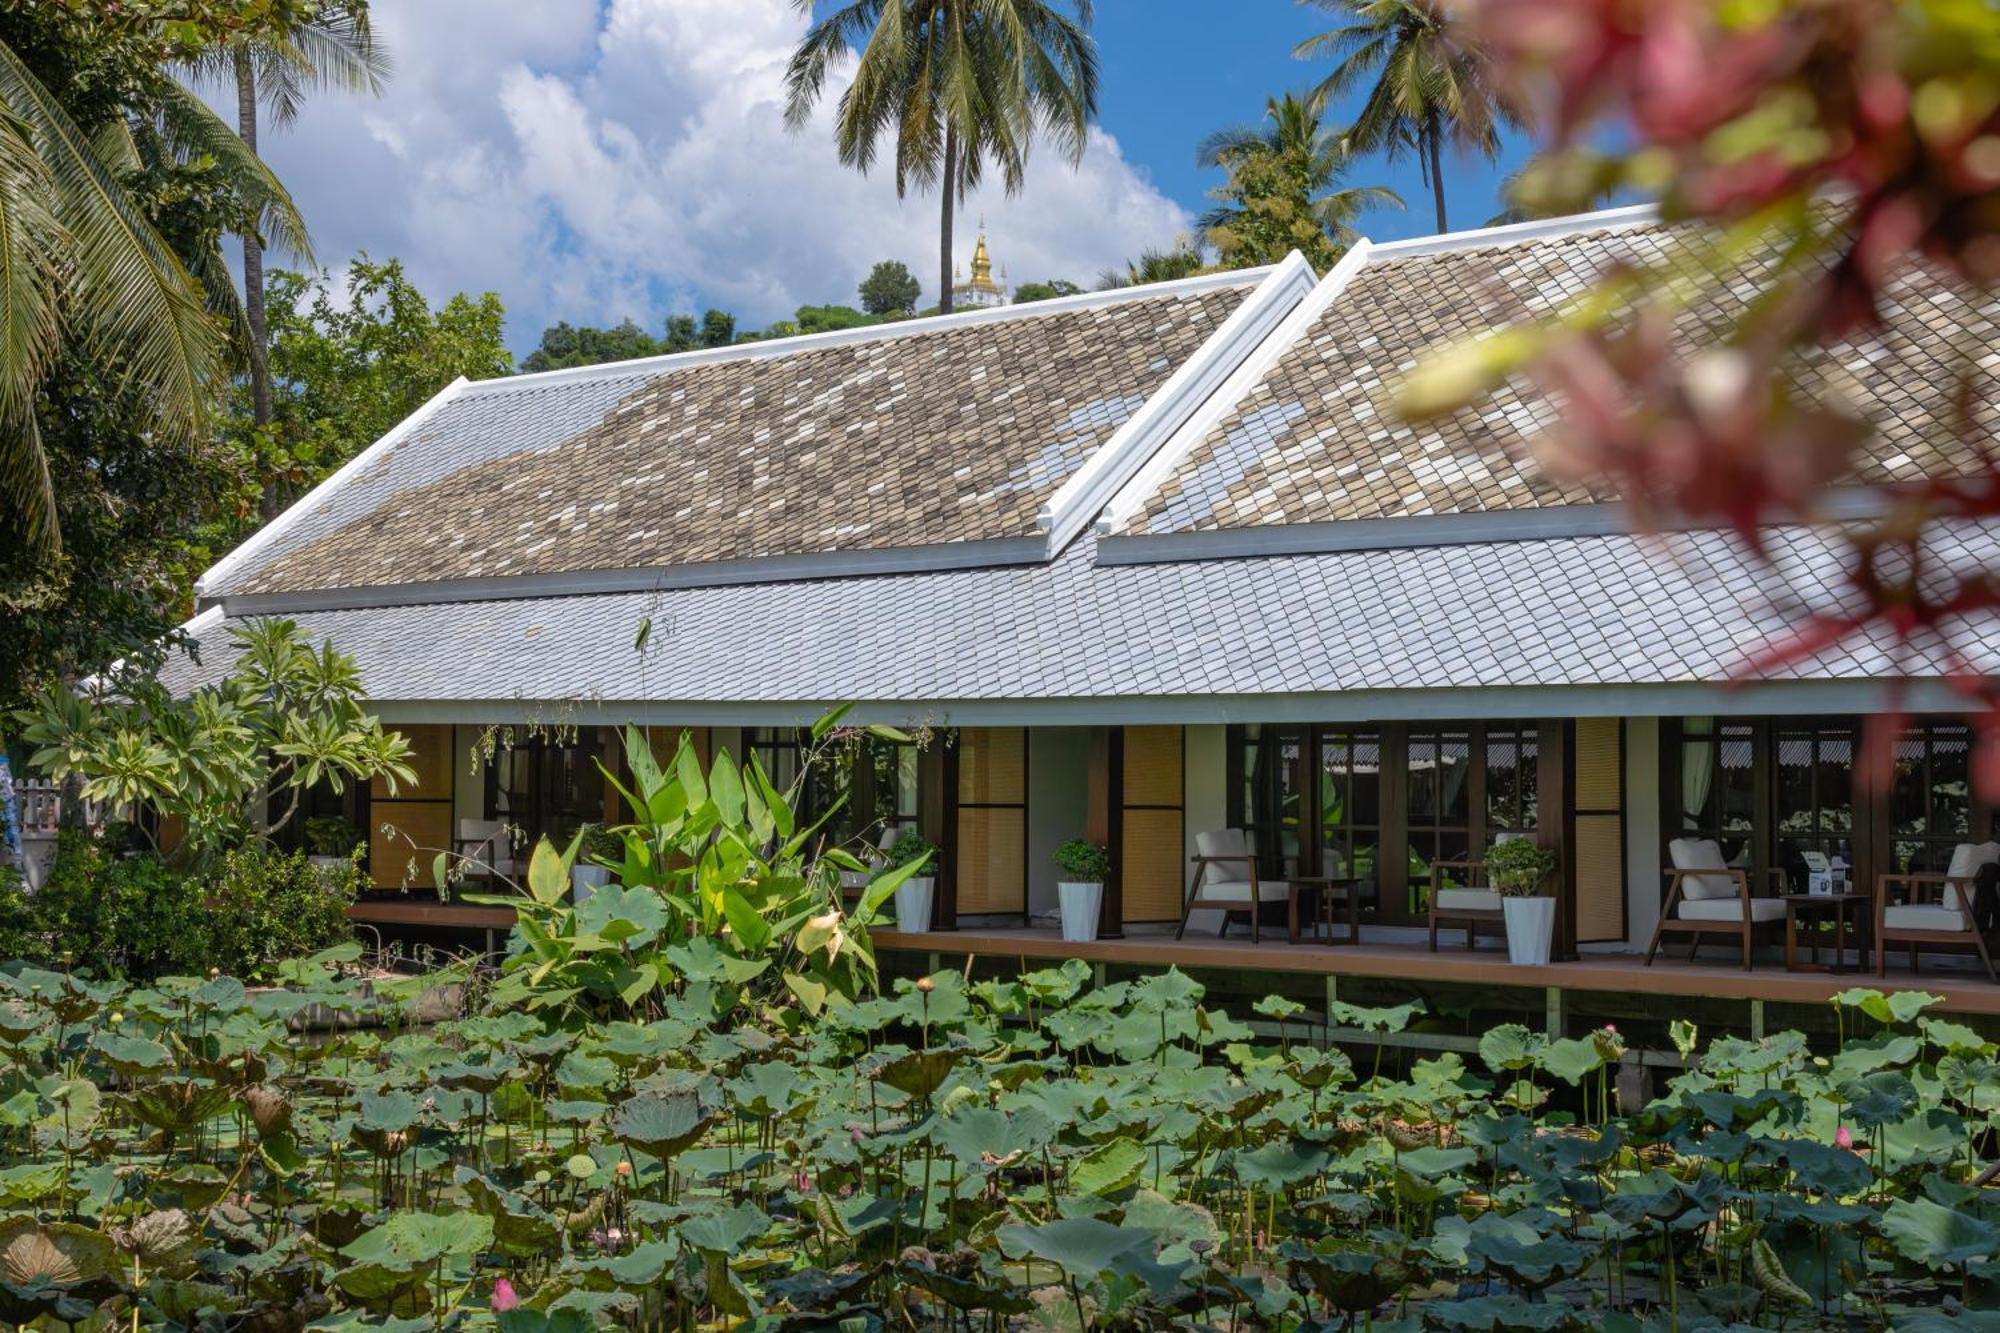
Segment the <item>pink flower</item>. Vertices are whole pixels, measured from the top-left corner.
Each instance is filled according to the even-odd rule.
[[[795,1191],[801,1194],[811,1191],[811,1179],[807,1172],[800,1170],[795,1172]]]
[[[1614,1024],[1610,1023],[1603,1024],[1603,1031],[1615,1035],[1617,1030]]]
[[[495,1282],[490,1304],[491,1310],[496,1313],[512,1311],[520,1306],[521,1301],[510,1281],[503,1277]]]
[[[1853,1138],[1847,1126],[1843,1125],[1837,1128],[1835,1138],[1835,1147],[1842,1149],[1852,1149],[1854,1145]]]

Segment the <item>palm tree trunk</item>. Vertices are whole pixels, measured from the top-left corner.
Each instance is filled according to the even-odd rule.
[[[953,262],[953,215],[958,173],[956,128],[947,123],[944,147],[943,171],[941,176],[940,279],[939,314],[952,312]]]
[[[274,416],[268,362],[268,341],[262,244],[253,226],[243,234],[244,303],[250,338],[248,353],[253,401],[253,423],[259,428],[269,425]],[[248,53],[238,51],[235,62],[239,134],[253,155],[258,152],[256,83],[253,63]],[[276,478],[269,478],[264,482],[261,509],[264,520],[274,519],[279,509]]]
[[[1445,200],[1445,190],[1441,164],[1441,128],[1433,118],[1427,125],[1425,133],[1430,171],[1436,210],[1436,229],[1440,235],[1448,230]]]

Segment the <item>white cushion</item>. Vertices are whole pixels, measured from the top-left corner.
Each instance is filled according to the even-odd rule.
[[[1247,880],[1233,880],[1219,881],[1204,879],[1200,885],[1199,898],[1209,901],[1250,903],[1251,899],[1251,883]],[[1260,904],[1273,901],[1284,902],[1288,895],[1288,886],[1283,882],[1274,883],[1259,881],[1257,897]]]
[[[1893,929],[1951,932],[1969,932],[1971,922],[1965,913],[1941,905],[1886,905],[1883,915],[1884,928]]]
[[[1454,888],[1439,888],[1435,896],[1437,909],[1441,911],[1499,911],[1501,907],[1501,897],[1496,891],[1484,889]]]
[[[1678,919],[1692,921],[1741,922],[1743,915],[1742,901],[1732,893],[1727,899],[1683,899],[1677,906],[1676,915]],[[1767,922],[1783,918],[1785,909],[1782,900],[1771,898],[1754,898],[1749,901],[1752,922]]]
[[[1959,844],[1955,846],[1946,873],[1950,879],[1968,881],[1965,885],[1952,884],[1946,885],[1941,900],[1943,906],[1960,910],[1969,910],[1971,884],[1980,869],[1986,865],[2000,862],[2000,840],[1977,844]],[[1956,927],[1933,927],[1940,929],[1953,929]]]
[[[1247,835],[1244,830],[1234,828],[1198,833],[1196,837],[1197,852],[1203,857],[1216,858],[1248,858],[1250,853]],[[1228,869],[1226,862],[1223,869]]]
[[[1669,852],[1675,869],[1684,871],[1697,870],[1725,870],[1729,868],[1718,843],[1711,839],[1680,838],[1670,841]],[[1738,896],[1738,881],[1733,875],[1685,875],[1681,877],[1682,901],[1726,898]]]

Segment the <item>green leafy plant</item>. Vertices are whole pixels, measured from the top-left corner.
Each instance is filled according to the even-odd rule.
[[[353,854],[359,841],[357,832],[348,820],[339,816],[316,816],[305,821],[304,834],[308,848],[316,855],[327,857],[346,857]]]
[[[1515,838],[1494,844],[1485,854],[1485,867],[1491,886],[1503,896],[1516,897],[1539,896],[1546,881],[1556,867],[1557,859],[1554,850],[1542,847],[1528,838]]]
[[[1072,881],[1088,883],[1103,883],[1108,879],[1111,869],[1110,855],[1105,847],[1084,839],[1071,839],[1059,845],[1053,855],[1054,862]]]
[[[901,834],[883,856],[889,870],[908,870],[911,875],[935,874],[939,849],[917,829],[908,829]]]
[[[400,782],[415,781],[408,742],[364,711],[365,696],[357,664],[325,642],[314,648],[293,620],[265,619],[230,630],[238,657],[226,678],[185,697],[177,697],[144,672],[116,675],[88,698],[55,684],[15,716],[33,747],[30,765],[57,782],[76,780],[85,796],[123,810],[151,809],[183,830],[182,840],[166,850],[182,861],[201,861],[250,840],[267,839],[290,823],[309,788],[343,792],[348,784],[383,779],[392,795]]]

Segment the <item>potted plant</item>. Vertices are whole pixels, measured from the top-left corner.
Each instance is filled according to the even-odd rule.
[[[925,873],[914,874],[895,889],[896,929],[906,933],[919,933],[929,931],[931,923],[938,849],[918,831],[912,829],[903,833],[887,851],[885,869],[893,870],[914,862],[926,861]]]
[[[350,865],[359,842],[359,836],[351,823],[342,816],[318,816],[305,820],[304,834],[309,852],[308,861],[317,866],[333,871]]]
[[[624,855],[624,843],[621,837],[603,825],[585,825],[577,859],[571,872],[574,899],[580,903],[589,897],[594,889],[610,882],[612,868],[602,862],[622,862]]]
[[[1067,877],[1057,883],[1063,938],[1066,942],[1089,942],[1096,938],[1102,902],[1103,887],[1112,866],[1107,848],[1081,838],[1067,841],[1058,847],[1053,856],[1054,863]]]
[[[1557,899],[1542,891],[1557,862],[1555,853],[1524,836],[1497,843],[1486,852],[1485,867],[1491,886],[1501,895],[1510,962],[1523,965],[1540,965],[1549,962]]]

